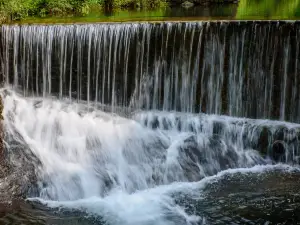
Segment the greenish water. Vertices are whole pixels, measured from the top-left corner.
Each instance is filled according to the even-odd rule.
[[[106,12],[98,12],[92,13],[86,16],[79,16],[57,17],[46,17],[42,18],[38,17],[30,17],[23,20],[22,22],[29,23],[62,23],[85,22],[115,22],[138,21],[155,21],[190,20],[203,20],[220,18],[229,19],[227,18],[234,19],[237,9],[237,5],[229,5],[225,6],[205,7],[194,7],[187,9],[180,7],[170,8],[166,8],[149,11],[135,11],[129,10]]]
[[[295,20],[300,19],[300,0],[279,0],[275,1],[263,0],[241,0],[239,4],[228,4],[222,5],[222,4],[211,6],[198,6],[189,8],[177,7],[170,7],[149,11],[135,11],[129,10],[106,12],[95,12],[85,16],[81,16],[45,17],[29,17],[21,21],[25,23],[59,23],[90,22],[88,23],[97,22],[116,22],[139,21],[156,21],[191,20],[271,20]]]

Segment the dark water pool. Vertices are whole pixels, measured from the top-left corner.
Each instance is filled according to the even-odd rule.
[[[300,172],[291,172],[274,171],[258,174],[244,174],[242,173],[228,174],[211,182],[202,190],[201,199],[192,199],[179,193],[174,195],[177,204],[184,207],[186,211],[205,219],[200,221],[198,224],[216,224],[220,225],[237,224],[300,224]],[[9,206],[2,204],[0,207],[0,224],[28,224],[79,225],[112,224],[104,221],[100,217],[88,215],[82,212],[63,209],[50,209],[38,203],[33,202],[15,201]]]

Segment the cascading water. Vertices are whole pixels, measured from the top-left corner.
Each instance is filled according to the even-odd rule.
[[[205,199],[201,193],[208,187],[233,174],[240,173],[270,173],[275,170],[299,173],[294,167],[280,164],[298,165],[300,153],[300,124],[268,120],[273,118],[298,122],[300,106],[298,95],[299,53],[299,23],[261,22],[207,22],[110,24],[60,25],[4,25],[1,29],[1,61],[4,86],[0,92],[3,98],[4,110],[5,151],[12,165],[24,168],[21,186],[32,200],[38,200],[50,206],[83,210],[102,217],[101,223],[114,225],[187,224],[205,224],[211,222],[196,209],[186,206],[187,198],[190,202]],[[31,189],[24,188],[26,182],[31,184]],[[22,152],[26,157],[20,159]],[[249,117],[240,118],[230,116]],[[2,184],[0,175],[0,189]]]
[[[115,107],[120,106],[148,110],[154,109],[163,110],[173,110],[185,112],[200,112],[242,117],[276,119],[299,122],[300,105],[298,96],[299,82],[299,41],[300,31],[298,22],[249,22],[194,22],[172,23],[96,24],[76,25],[24,25],[2,26],[1,35],[2,74],[6,82],[20,88],[25,95],[45,96],[54,95],[79,100],[86,100],[92,107],[96,103],[109,104],[109,110],[116,111]]]
[[[155,112],[139,112],[132,114],[131,119],[109,114],[97,110],[88,112],[85,104],[72,104],[62,101],[45,98],[24,98],[5,88],[4,92],[5,118],[5,129],[10,137],[21,136],[34,154],[40,161],[35,168],[38,178],[38,192],[39,200],[53,206],[63,205],[64,207],[85,208],[90,212],[99,214],[110,224],[178,224],[191,224],[203,222],[203,218],[190,216],[174,202],[170,194],[180,192],[188,193],[192,190],[198,189],[201,183],[192,183],[230,168],[251,167],[258,164],[265,165],[270,161],[262,157],[257,150],[264,148],[272,150],[273,143],[279,140],[286,145],[286,152],[283,161],[298,163],[299,145],[297,136],[300,130],[300,125],[273,121],[241,119],[226,117]],[[260,146],[259,139],[266,136],[269,141],[265,146]],[[170,215],[174,220],[167,219]]]

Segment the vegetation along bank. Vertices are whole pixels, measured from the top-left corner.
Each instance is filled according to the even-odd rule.
[[[127,9],[151,9],[169,6],[177,5],[190,6],[202,4],[218,3],[231,2],[237,2],[237,0],[0,0],[0,21],[14,20],[18,20],[30,16],[41,16],[74,14],[79,15],[86,15],[93,11],[108,9],[110,10]]]

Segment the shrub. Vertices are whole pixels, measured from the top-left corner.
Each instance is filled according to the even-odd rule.
[[[114,8],[141,8],[148,9],[160,7],[167,4],[165,0],[107,0],[106,3],[106,5],[111,5],[113,9]]]
[[[156,8],[166,4],[166,0],[0,0],[0,20],[4,18],[9,18],[13,20],[35,15],[40,16],[53,15],[76,14],[85,15],[89,13],[94,9],[108,6],[113,9],[124,8]]]

